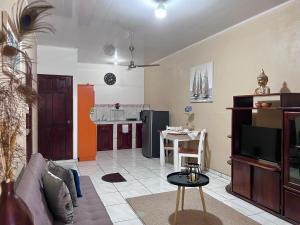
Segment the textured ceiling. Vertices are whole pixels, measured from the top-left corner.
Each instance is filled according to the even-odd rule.
[[[102,47],[107,44],[112,44],[117,48],[119,57],[121,62],[127,62],[130,58],[128,47],[130,42],[129,35],[132,31],[134,44],[136,48],[135,55],[136,60],[139,64],[145,62],[150,63],[158,60],[181,49],[221,31],[242,21],[287,1],[288,0],[167,0],[166,5],[168,14],[166,18],[162,20],[156,19],[154,16],[155,0],[48,0],[56,7],[53,11],[53,15],[47,19],[51,23],[55,26],[57,32],[53,35],[41,35],[37,38],[39,44],[78,48],[79,61],[93,63],[107,63],[113,61],[113,57],[105,55]]]

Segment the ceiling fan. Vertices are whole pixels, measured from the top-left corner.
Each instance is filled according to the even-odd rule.
[[[134,59],[133,54],[135,49],[133,45],[131,44],[130,43],[129,49],[131,56],[131,60],[128,66],[128,70],[129,70],[140,67],[149,67],[160,66],[160,64],[151,64],[141,65],[137,65],[134,63]]]

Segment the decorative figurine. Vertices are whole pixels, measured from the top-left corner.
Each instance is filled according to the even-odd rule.
[[[253,94],[259,95],[270,94],[270,88],[267,86],[266,86],[268,82],[268,77],[265,73],[263,69],[262,68],[262,72],[257,78],[258,83],[259,87],[255,89],[255,93]]]
[[[187,115],[187,120],[186,125],[187,129],[191,131],[192,130],[194,130],[194,127],[192,123],[193,123],[194,119],[194,113],[192,111],[192,106],[186,106],[185,109],[184,113]]]

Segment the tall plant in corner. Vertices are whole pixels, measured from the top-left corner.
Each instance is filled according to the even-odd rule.
[[[34,1],[27,5],[25,0],[19,0],[12,8],[12,19],[8,21],[13,29],[7,29],[4,19],[4,12],[2,12],[2,23],[0,26],[0,45],[1,49],[0,56],[2,63],[0,70],[0,157],[1,171],[0,175],[2,179],[7,182],[14,179],[14,170],[16,166],[16,160],[20,158],[24,150],[17,142],[17,137],[22,134],[25,114],[29,105],[35,104],[38,96],[35,90],[31,87],[27,86],[25,80],[29,78],[32,82],[32,75],[29,69],[20,69],[20,65],[30,66],[32,61],[26,52],[32,48],[32,40],[35,33],[53,32],[54,30],[50,24],[42,21],[45,16],[49,15],[49,10],[53,8],[47,1],[41,0]],[[16,45],[11,43],[12,31],[18,44]]]
[[[1,167],[0,174],[2,182],[1,184],[2,192],[0,198],[0,217],[1,225],[12,225],[14,224],[33,225],[33,220],[31,212],[23,200],[16,195],[14,191],[14,170],[16,166],[16,161],[22,159],[22,155],[24,150],[17,142],[17,137],[22,134],[22,126],[25,120],[25,114],[29,105],[33,105],[37,100],[37,92],[30,86],[26,86],[26,80],[32,81],[32,76],[31,69],[21,69],[20,65],[30,66],[32,62],[26,51],[32,47],[32,40],[34,33],[43,32],[49,32],[53,31],[53,27],[47,23],[42,21],[45,16],[49,15],[48,11],[53,7],[47,1],[41,0],[34,1],[27,5],[25,0],[19,0],[13,7],[12,12],[14,15],[11,20],[6,12],[1,12],[2,23],[0,27],[0,56],[1,60],[0,77],[0,163]]]

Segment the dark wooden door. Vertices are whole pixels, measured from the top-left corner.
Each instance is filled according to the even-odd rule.
[[[46,158],[54,160],[64,160],[73,158],[73,81],[71,76],[43,75],[38,75],[38,92],[40,96],[38,115],[38,151]]]
[[[32,132],[32,106],[30,103],[28,112],[26,115],[26,160],[28,163],[30,159],[32,154],[32,137],[33,139]],[[26,73],[28,74],[26,77],[26,86],[31,89],[32,89],[32,81],[33,83],[32,74],[32,64],[30,60],[29,59],[25,61],[26,65]]]
[[[132,147],[132,124],[128,124],[128,133],[126,133],[122,132],[122,124],[118,124],[117,129],[117,149],[131,149]]]
[[[137,123],[136,126],[136,148],[142,148],[142,125],[144,124],[140,123]]]
[[[111,124],[107,124],[105,125],[98,125],[97,128],[97,150],[100,151],[112,150],[113,148],[113,125]]]

